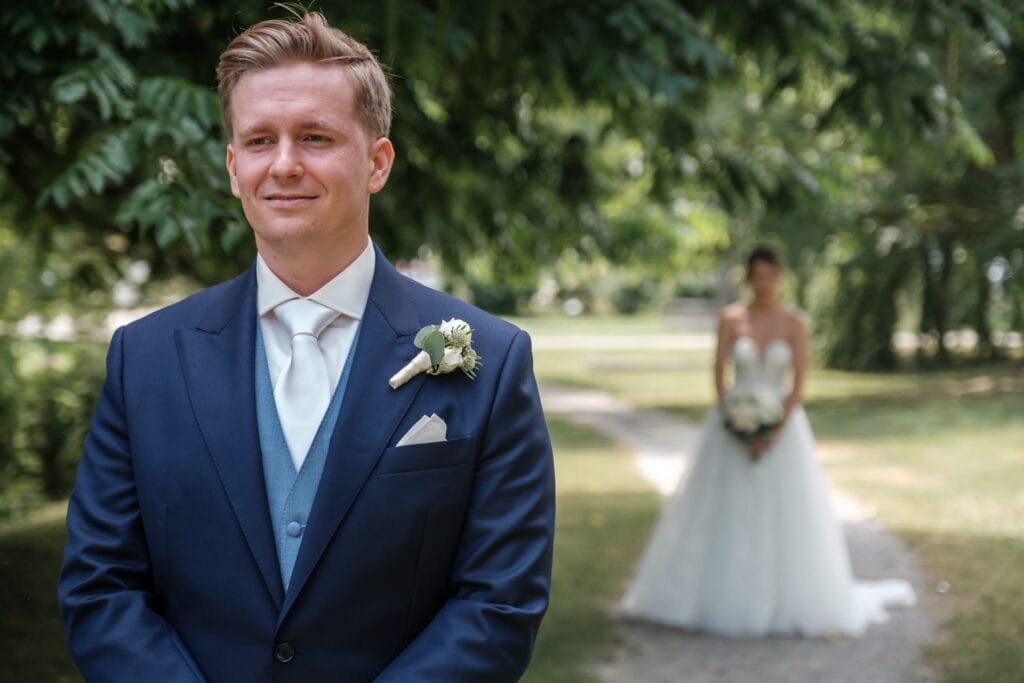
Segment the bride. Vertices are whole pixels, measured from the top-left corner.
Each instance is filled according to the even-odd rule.
[[[830,506],[828,485],[816,460],[812,431],[799,399],[807,372],[808,334],[802,318],[777,302],[781,263],[776,251],[761,246],[750,255],[746,270],[753,301],[726,307],[721,313],[714,375],[720,404],[710,411],[696,456],[662,513],[623,606],[627,615],[677,626],[735,637],[774,634],[817,636],[861,634],[868,624],[887,621],[886,607],[913,605],[916,597],[910,585],[902,581],[854,582],[842,530]],[[763,438],[747,444],[725,429],[722,407],[730,389],[725,384],[725,368],[730,359],[734,369],[734,387],[759,385],[770,388],[781,401],[784,416],[781,426]]]

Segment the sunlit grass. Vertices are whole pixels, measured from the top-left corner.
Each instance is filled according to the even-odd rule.
[[[592,351],[585,349],[572,351],[539,349],[535,353],[535,370],[541,380],[581,387],[609,391],[638,407],[681,411],[696,418],[713,402],[713,384],[710,374],[711,355],[707,351],[632,351],[628,349],[612,351]]]
[[[658,498],[650,490],[634,468],[629,453],[589,429],[554,419],[549,421],[555,453],[558,511],[551,607],[542,625],[534,659],[524,680],[537,683],[582,683],[591,679],[586,670],[588,664],[610,654],[613,637],[608,607],[621,593],[659,506]]]
[[[534,336],[555,335],[599,335],[603,336],[635,334],[665,334],[678,331],[678,326],[672,323],[672,319],[660,314],[651,313],[647,314],[606,316],[586,314],[575,316],[568,316],[556,313],[526,317],[509,317],[508,320],[521,327]]]
[[[938,387],[914,401],[894,401],[859,399],[818,409],[811,415],[825,444],[825,462],[831,479],[846,491],[875,506],[882,521],[907,539],[931,579],[931,588],[943,591],[953,613],[946,640],[929,652],[934,664],[947,681],[1024,681],[1024,510],[1024,396],[1020,391],[951,397]]]

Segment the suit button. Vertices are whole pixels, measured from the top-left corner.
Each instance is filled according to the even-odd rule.
[[[279,662],[286,663],[290,662],[294,658],[295,652],[294,647],[289,643],[283,642],[277,644],[274,649],[274,656]]]
[[[296,521],[292,521],[286,525],[286,532],[289,536],[293,537],[297,537],[301,535],[303,531],[303,527],[300,523]]]

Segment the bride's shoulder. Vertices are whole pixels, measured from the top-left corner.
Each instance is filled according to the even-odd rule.
[[[720,310],[719,317],[721,322],[726,323],[733,323],[745,319],[747,312],[747,308],[741,303],[733,303],[725,306]]]
[[[782,309],[787,325],[794,331],[806,331],[809,326],[809,320],[808,316],[803,310],[793,307]]]

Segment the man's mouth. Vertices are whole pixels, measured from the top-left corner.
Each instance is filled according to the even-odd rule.
[[[289,207],[302,205],[316,199],[315,195],[296,194],[288,193],[276,193],[265,196],[265,200],[272,205],[282,207]]]

